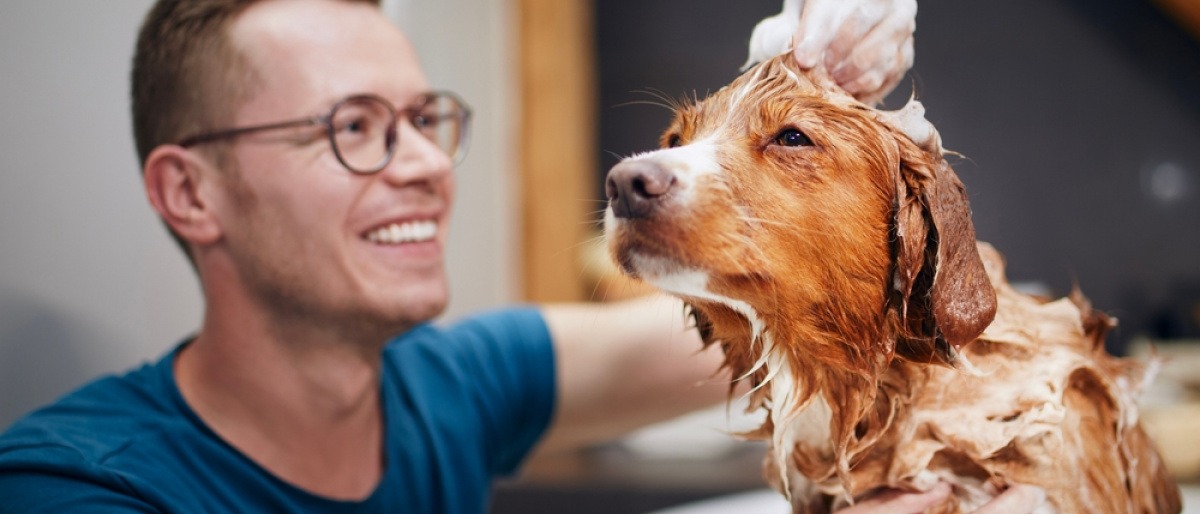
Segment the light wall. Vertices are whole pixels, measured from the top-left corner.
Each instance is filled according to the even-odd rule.
[[[0,19],[0,197],[0,429],[27,410],[52,399],[102,373],[120,371],[155,358],[196,329],[202,310],[195,276],[144,200],[131,135],[127,98],[129,66],[136,30],[151,0],[8,2]],[[506,3],[483,0],[385,0],[385,9],[411,34],[434,86],[458,91],[476,110],[471,152],[460,168],[459,192],[448,257],[453,296],[448,317],[506,302],[516,297],[516,224],[510,191],[513,155]]]

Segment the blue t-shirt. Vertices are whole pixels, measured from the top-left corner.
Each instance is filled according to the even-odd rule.
[[[556,393],[553,350],[546,324],[536,309],[495,311],[442,329],[426,324],[388,344],[384,352],[381,390],[386,432],[384,478],[371,496],[360,502],[337,501],[310,494],[273,476],[214,434],[185,403],[175,383],[172,364],[178,348],[159,361],[122,375],[102,378],[15,423],[0,439],[0,512],[136,512],[197,513],[264,512],[372,513],[377,512],[434,513],[485,512],[493,478],[513,473],[546,428],[551,417]]]

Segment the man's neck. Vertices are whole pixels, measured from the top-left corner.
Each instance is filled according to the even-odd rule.
[[[379,396],[381,344],[339,335],[327,327],[304,326],[303,320],[280,320],[253,305],[238,305],[244,298],[227,298],[209,302],[203,327],[195,340],[181,351],[175,363],[177,382],[186,401],[205,423],[230,444],[280,478],[314,494],[340,499],[360,499],[371,494],[383,473],[383,422]]]

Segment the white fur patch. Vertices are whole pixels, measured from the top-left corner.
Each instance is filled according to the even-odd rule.
[[[756,311],[746,302],[716,294],[708,290],[709,275],[703,271],[685,268],[670,260],[635,254],[631,256],[631,263],[643,279],[662,290],[679,295],[710,301],[724,305],[745,317],[750,325],[752,333],[752,340],[757,339],[762,332],[764,326]]]
[[[748,94],[756,89],[764,72],[764,68],[760,67],[755,72],[738,91],[731,100],[730,105],[730,114],[724,117],[728,122],[737,118],[736,113],[741,110],[740,105]]]
[[[795,372],[786,356],[774,346],[773,341],[764,341],[764,347],[768,376],[763,385],[769,384],[771,395],[771,418],[775,423],[772,438],[772,449],[775,453],[774,461],[785,492],[790,495],[801,492],[811,486],[806,478],[797,481],[799,474],[789,471],[788,459],[798,442],[829,456],[833,454],[831,425],[832,410],[820,393],[812,396],[806,404],[800,401],[802,392],[795,378]]]
[[[712,138],[705,138],[679,147],[662,149],[636,154],[626,159],[631,161],[650,160],[666,168],[675,175],[677,182],[674,187],[675,200],[684,206],[694,201],[696,186],[701,176],[720,174],[721,170],[717,162],[717,142]]]
[[[831,408],[818,393],[807,404],[801,403],[801,393],[794,370],[783,349],[776,347],[772,334],[764,332],[765,324],[754,308],[746,302],[714,293],[709,288],[710,275],[703,271],[686,268],[669,259],[634,254],[630,258],[631,265],[643,279],[660,289],[677,295],[709,301],[723,305],[742,315],[750,325],[751,333],[750,344],[760,344],[760,358],[740,380],[744,379],[765,367],[767,374],[765,380],[756,387],[769,387],[771,392],[771,416],[775,423],[772,445],[784,491],[791,493],[793,488],[807,488],[810,484],[788,472],[787,457],[798,442],[827,454],[832,455]]]
[[[744,376],[734,378],[742,381],[764,366],[768,366],[768,381],[776,375],[780,366],[770,366],[770,356],[774,354],[774,344],[769,334],[764,333],[765,325],[754,308],[745,302],[714,293],[708,289],[709,275],[702,271],[683,267],[667,259],[633,254],[630,259],[633,267],[644,280],[664,291],[682,296],[709,301],[723,305],[743,316],[749,324],[751,332],[749,344],[761,344],[761,357]],[[757,387],[764,387],[768,382],[766,381]],[[790,377],[790,372],[786,372],[786,376]]]

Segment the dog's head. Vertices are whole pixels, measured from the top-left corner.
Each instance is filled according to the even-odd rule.
[[[794,335],[787,352],[794,360],[816,360],[869,374],[884,368],[895,354],[914,360],[957,364],[957,348],[977,337],[990,322],[995,312],[995,296],[979,259],[964,188],[941,154],[940,142],[915,101],[898,112],[877,112],[838,90],[821,71],[802,72],[786,54],[760,64],[707,99],[679,109],[658,150],[626,158],[609,172],[606,187],[609,204],[605,224],[611,251],[623,270],[691,303],[712,338],[724,342],[729,359],[746,358],[742,372],[762,357],[727,344],[729,339],[756,340],[764,330]]]

